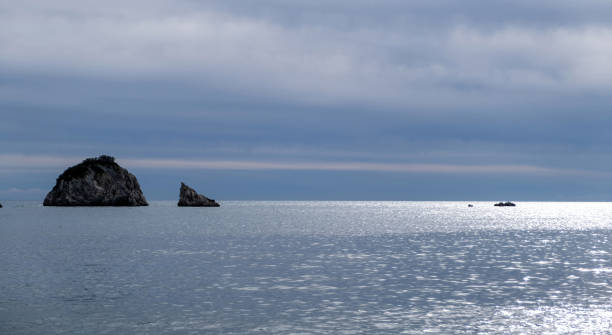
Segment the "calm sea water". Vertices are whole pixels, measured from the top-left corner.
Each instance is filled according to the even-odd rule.
[[[174,202],[155,202],[147,208],[45,208],[30,202],[6,202],[0,212],[0,334],[420,334],[425,333],[464,334],[602,334],[612,333],[612,203],[520,203],[514,208],[493,208],[493,202],[475,202],[472,209],[462,202],[227,202],[220,208],[176,208]]]

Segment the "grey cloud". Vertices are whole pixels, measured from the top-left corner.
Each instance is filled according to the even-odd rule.
[[[548,175],[609,176],[609,173],[605,174],[598,172],[581,170],[559,169],[525,165],[469,165],[435,164],[380,163],[351,161],[305,162],[260,161],[214,160],[155,159],[148,158],[132,159],[120,159],[122,164],[131,167],[154,169],[245,170],[301,170],[306,171],[310,170],[333,171],[368,171],[410,173],[449,174],[464,174],[523,175]],[[0,155],[0,169],[13,169],[17,168],[28,169],[44,166],[50,169],[75,164],[80,160],[74,157],[37,156],[27,155]]]
[[[0,145],[4,154],[30,154],[81,158],[104,153],[135,159],[160,159],[334,164],[350,162],[420,166],[530,166],[556,171],[603,171],[610,162],[609,91],[612,87],[612,25],[609,21],[612,5],[607,1],[325,1],[140,1],[52,1],[0,1],[0,116]],[[6,176],[1,187],[14,187]]]
[[[53,4],[37,8],[27,4],[5,11],[2,18],[6,28],[0,34],[0,66],[6,68],[110,78],[174,78],[191,81],[193,85],[215,86],[227,92],[321,105],[357,104],[393,108],[446,108],[460,106],[470,107],[499,102],[495,95],[515,96],[537,91],[541,94],[573,94],[584,91],[606,92],[612,86],[610,68],[612,27],[596,21],[561,26],[557,24],[541,27],[510,21],[491,27],[482,24],[482,17],[512,8],[522,14],[547,10],[567,12],[576,7],[568,2],[536,5],[520,2],[513,5],[502,2],[499,10],[487,6],[479,10],[473,5],[460,6],[453,2],[434,5],[421,2],[411,5],[394,2],[384,2],[378,5],[337,2],[325,5],[299,2],[288,6],[275,1],[259,4],[253,15],[236,4],[229,4],[155,1],[122,6],[109,4],[73,3],[69,6]],[[328,12],[355,18],[355,24],[339,27],[308,13]],[[300,25],[285,25],[279,18],[293,17],[289,12],[299,16]],[[415,23],[408,19],[419,14],[426,18]],[[584,6],[578,7],[584,12],[592,12]],[[460,20],[446,20],[457,16],[464,18]],[[383,13],[391,17],[386,21]]]

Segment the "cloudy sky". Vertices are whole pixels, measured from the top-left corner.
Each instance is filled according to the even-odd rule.
[[[42,199],[63,169],[87,157],[108,154],[137,176],[148,199],[176,199],[181,180],[214,199],[465,200],[539,200],[612,201],[612,36],[612,2],[606,0],[478,1],[283,1],[279,0],[237,1],[156,0],[114,1],[72,0],[60,1],[0,0],[0,199]]]

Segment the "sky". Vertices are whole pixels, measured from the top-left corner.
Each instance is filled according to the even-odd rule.
[[[150,0],[118,1],[68,0],[62,1],[0,0],[0,200],[42,200],[64,168],[104,153],[116,157],[118,163],[136,175],[148,200],[176,200],[181,180],[209,197],[224,200],[433,200],[612,201],[612,114],[612,2],[603,0],[423,1],[286,1],[276,0],[242,1]]]

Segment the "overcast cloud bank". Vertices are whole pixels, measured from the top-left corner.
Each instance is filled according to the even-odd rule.
[[[72,156],[76,160],[106,152],[143,166],[145,162],[167,169],[197,168],[380,171],[408,173],[480,173],[556,176],[571,176],[580,184],[581,176],[596,177],[607,184],[612,122],[608,118],[612,85],[612,22],[612,4],[605,1],[471,1],[381,1],[286,2],[273,0],[250,3],[227,1],[150,1],[110,2],[82,1],[43,2],[29,1],[0,1],[0,114],[0,140],[3,171],[0,186],[19,188],[19,181],[9,174],[34,156],[44,166],[56,166]]]

